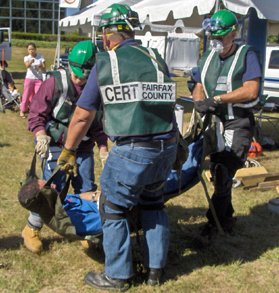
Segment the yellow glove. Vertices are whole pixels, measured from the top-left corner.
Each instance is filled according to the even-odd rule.
[[[77,176],[77,168],[76,159],[76,155],[75,151],[64,148],[63,148],[59,157],[57,161],[57,163],[60,167],[61,170],[69,174],[74,174],[72,175]]]

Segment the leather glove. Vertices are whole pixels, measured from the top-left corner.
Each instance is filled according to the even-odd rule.
[[[43,159],[44,159],[48,158],[49,150],[49,146],[51,139],[52,138],[46,135],[41,134],[41,135],[36,136],[36,143],[35,150],[38,155]]]
[[[106,161],[108,157],[108,152],[106,151],[100,151],[99,155],[101,160],[102,168],[104,168]]]
[[[201,113],[202,114],[211,113],[215,113],[216,109],[218,105],[214,99],[213,98],[209,98],[201,101],[196,101],[194,102],[194,106],[197,112]]]
[[[75,151],[64,148],[63,148],[59,157],[58,158],[57,163],[60,167],[60,171],[61,170],[71,175],[77,176],[77,170],[76,157],[76,153]]]

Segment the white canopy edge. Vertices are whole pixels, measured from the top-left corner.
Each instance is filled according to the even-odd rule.
[[[171,1],[155,0],[143,0],[133,6],[132,9],[138,12],[140,19],[142,22],[148,17],[151,22],[165,21],[168,17],[168,15],[172,12],[174,19],[186,18],[191,16],[195,7],[197,8],[199,15],[204,15],[210,13],[214,8],[216,4],[217,0],[175,0]],[[246,15],[248,13],[249,9],[253,7],[256,11],[259,18],[271,20],[275,21],[279,21],[279,0],[221,0],[226,8],[234,12],[242,15]]]
[[[156,0],[143,0],[133,6],[132,5],[132,9],[138,12],[141,23],[149,16],[149,21],[152,22],[165,21],[172,10],[174,20],[175,19],[178,19],[190,17],[193,13],[194,8],[196,7],[199,15],[203,15],[209,13],[213,9],[215,4],[215,0],[174,0],[170,1]]]
[[[114,3],[128,4],[134,10],[139,14],[140,21],[143,22],[147,20],[150,22],[159,22],[166,21],[171,13],[172,13],[174,19],[181,19],[190,18],[193,14],[194,9],[196,9],[199,15],[204,15],[213,11],[218,0],[158,0],[100,0],[86,7],[86,9],[75,15],[66,17],[58,22],[62,30],[66,29],[69,27],[76,27],[90,24],[92,26],[98,26],[101,13],[109,6]],[[275,21],[279,21],[279,0],[219,0],[222,1],[225,7],[234,12],[242,15],[246,15],[251,7],[255,8],[259,18]]]
[[[115,3],[126,4],[130,6],[132,6],[142,0],[102,0],[92,3],[79,13],[72,16],[69,16],[60,20],[59,25],[62,29],[64,28],[77,26],[81,26],[90,23],[92,27],[93,26],[98,26],[99,24],[99,17],[104,10],[109,6]]]
[[[279,21],[279,0],[222,0],[222,1],[226,7],[228,9],[236,13],[243,15],[247,15],[248,11],[251,7],[255,8],[256,11],[259,18],[263,19],[267,19],[273,21]]]
[[[148,20],[150,19],[146,19],[143,23],[143,29],[144,31],[147,26],[147,28],[149,27],[151,32],[165,32],[170,33],[175,32],[178,30],[176,29],[181,29],[181,32],[186,33],[192,33],[197,34],[203,31],[201,27],[190,27],[188,26],[186,27],[182,19],[177,20],[174,25],[168,25],[152,23]]]

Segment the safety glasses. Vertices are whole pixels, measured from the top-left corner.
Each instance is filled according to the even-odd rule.
[[[211,33],[209,32],[214,32],[218,30],[222,30],[227,28],[226,26],[222,25],[222,23],[218,20],[213,19],[209,18],[206,18],[202,23],[202,27],[205,31]]]

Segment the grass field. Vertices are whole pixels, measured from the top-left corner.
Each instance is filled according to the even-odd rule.
[[[268,200],[277,196],[275,189],[262,192],[249,191],[239,187],[233,190],[233,202],[238,220],[233,236],[218,236],[210,242],[199,238],[200,228],[205,222],[204,216],[207,205],[200,183],[192,189],[168,202],[167,207],[170,216],[171,240],[168,264],[166,268],[166,281],[162,286],[154,288],[146,285],[137,284],[131,288],[131,292],[219,293],[255,293],[279,293],[279,216],[268,211],[267,204]],[[44,250],[40,256],[32,254],[23,247],[21,236],[21,232],[26,223],[28,212],[21,207],[17,200],[17,194],[20,182],[29,166],[33,152],[33,137],[27,130],[27,120],[20,118],[17,112],[6,111],[6,114],[0,113],[0,184],[0,292],[7,293],[25,292],[30,293],[81,293],[98,292],[83,284],[83,279],[86,273],[91,270],[101,271],[103,267],[103,255],[101,249],[95,249],[84,251],[79,242],[70,242],[60,237],[45,226],[42,231]],[[24,48],[14,48],[13,59],[9,64],[9,69],[15,78],[19,89],[22,90],[22,84],[25,71],[23,64]],[[270,172],[278,172],[279,151],[264,151],[264,155],[258,161]],[[38,48],[38,52],[44,53],[49,67],[53,59],[53,49],[46,49]],[[99,179],[101,167],[97,152],[95,155],[97,180]],[[185,79],[178,79],[180,93],[185,94]],[[264,132],[270,134],[271,130],[268,124],[263,124]],[[208,187],[211,193],[213,189],[208,183]]]

